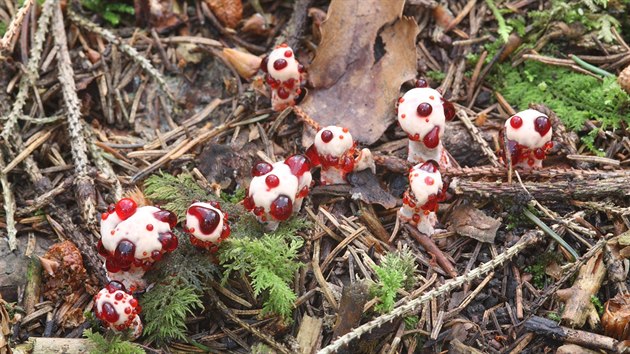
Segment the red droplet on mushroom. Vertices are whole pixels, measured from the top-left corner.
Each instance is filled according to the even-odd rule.
[[[119,301],[123,299],[124,295],[123,294],[119,292],[120,293],[116,293],[115,298],[115,299]]]
[[[403,103],[404,102],[404,98],[402,97],[401,96],[398,100],[399,103]]]
[[[123,198],[116,204],[115,209],[116,213],[120,219],[125,220],[135,213],[136,209],[137,209],[137,205],[135,201],[129,198]]]
[[[534,151],[534,155],[537,159],[542,160],[545,158],[545,151],[543,149],[539,148],[538,148]]]
[[[523,123],[522,118],[518,116],[513,116],[510,120],[510,125],[515,129],[517,129],[521,127]]]
[[[253,166],[252,171],[252,176],[255,177],[264,175],[268,173],[273,169],[272,165],[266,162],[258,162]]]
[[[439,166],[437,162],[433,160],[431,160],[424,162],[419,168],[419,169],[427,172],[434,173],[438,171],[439,170]]]
[[[108,302],[104,302],[102,306],[102,319],[109,323],[114,323],[118,321],[119,317],[119,315],[112,304]]]
[[[101,240],[99,240],[97,244],[97,251],[101,256],[106,257],[110,255],[109,251],[105,248]]]
[[[293,54],[291,50],[287,50],[284,52],[284,56],[288,58],[292,57]]]
[[[432,149],[437,147],[438,146],[440,137],[439,136],[439,126],[435,126],[432,130],[423,137],[423,142],[426,147]]]
[[[137,299],[133,298],[129,300],[129,303],[131,307],[136,308],[138,305],[138,303]]]
[[[285,99],[289,98],[290,94],[290,91],[283,87],[279,87],[277,91],[277,94],[281,99]]]
[[[306,156],[314,166],[318,166],[322,164],[321,163],[315,144],[314,144],[309,147],[305,153]]]
[[[434,183],[434,179],[430,176],[426,176],[425,179],[425,184],[429,185],[433,185]]]
[[[262,60],[261,62],[260,69],[261,70],[266,73],[268,72],[268,65],[269,57],[267,56],[265,56]]]
[[[421,78],[416,81],[415,86],[418,88],[425,88],[429,86],[427,81],[426,80]]]
[[[116,260],[117,265],[121,267],[126,267],[131,265],[133,261],[135,252],[135,245],[131,241],[127,240],[121,240],[118,244],[114,253],[114,256]]]
[[[115,273],[119,272],[121,269],[119,265],[117,264],[116,263],[113,258],[108,258],[106,259],[106,263],[105,265],[108,272]]]
[[[162,256],[162,253],[159,251],[152,251],[151,256],[152,259],[157,262],[157,261],[161,260]]]
[[[297,154],[289,157],[283,162],[289,166],[292,174],[300,178],[304,173],[309,172],[311,168],[311,164],[308,158],[303,155]]]
[[[115,212],[115,204],[110,204],[108,207],[107,212],[110,214],[114,212]]]
[[[200,231],[205,234],[210,234],[214,232],[221,220],[221,218],[218,212],[212,209],[207,208],[200,206],[196,205],[192,206],[188,209],[188,213],[194,216],[198,220]]]
[[[272,202],[270,209],[270,214],[277,220],[282,221],[286,220],[291,216],[293,209],[292,201],[288,196],[281,195]]]
[[[263,207],[256,207],[253,209],[253,213],[257,216],[260,216],[264,214],[265,210]]]
[[[169,252],[173,251],[177,248],[178,244],[178,240],[176,236],[171,232],[161,232],[163,233],[159,233],[158,238],[159,241],[162,245],[164,251]]]
[[[132,310],[130,307],[126,307],[124,311],[126,315],[127,313],[127,315],[131,314]]]
[[[168,223],[171,228],[174,228],[177,224],[177,216],[173,213],[169,211],[165,210],[161,210],[159,211],[158,211],[153,214],[156,219],[163,222]]]
[[[429,103],[425,102],[418,104],[417,111],[418,115],[422,117],[428,117],[432,112],[432,107]]]
[[[413,214],[412,218],[413,222],[418,223],[420,220],[420,215],[418,214]]]
[[[153,231],[154,227],[152,224],[147,224],[146,227],[147,231]]]
[[[294,78],[290,78],[284,82],[284,86],[289,89],[292,89],[294,87],[295,83],[295,79]]]
[[[451,121],[454,117],[456,112],[455,113],[455,109],[452,103],[448,101],[444,100],[443,105],[444,112],[445,118],[447,121]]]
[[[106,286],[105,288],[107,289],[109,293],[113,293],[119,290],[124,291],[122,292],[127,292],[123,284],[117,281],[110,281]]]
[[[265,80],[269,86],[273,87],[271,88],[276,88],[279,86],[279,82],[272,77],[272,76],[268,74],[266,75],[265,76]]]
[[[544,136],[551,128],[551,124],[548,118],[543,116],[539,116],[541,117],[536,118],[534,122],[534,127],[537,132],[542,136]]]
[[[305,67],[301,64],[299,64],[298,67],[298,72],[303,73],[305,72]]]
[[[109,214],[107,213],[102,213],[101,218],[102,220],[106,220],[108,218]]]
[[[285,59],[278,59],[274,61],[273,66],[275,70],[281,70],[287,67],[288,63]]]
[[[328,130],[324,130],[321,134],[321,139],[324,143],[328,143],[329,142],[333,139],[334,135],[332,131]]]
[[[279,179],[276,175],[272,174],[270,174],[265,178],[265,182],[269,189],[270,188],[271,189],[277,187],[280,183]]]
[[[246,210],[251,211],[255,206],[253,199],[254,198],[252,198],[248,196],[243,201],[243,206],[244,206]]]
[[[340,166],[342,171],[346,173],[351,173],[354,169],[354,159],[353,157],[345,155],[340,162]]]

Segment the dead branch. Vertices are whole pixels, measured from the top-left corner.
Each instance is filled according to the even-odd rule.
[[[0,148],[0,184],[2,187],[3,201],[3,205],[5,212],[5,218],[9,249],[13,252],[17,247],[17,232],[15,218],[16,204],[12,187],[5,173],[1,172],[5,167],[4,156],[2,151]]]
[[[88,174],[89,161],[87,155],[87,145],[83,133],[84,128],[81,120],[80,103],[76,91],[76,87],[74,79],[74,74],[68,49],[65,27],[63,21],[63,16],[60,3],[54,8],[52,25],[53,35],[58,51],[57,58],[59,74],[58,79],[61,85],[62,91],[67,112],[68,130],[75,171],[77,175],[75,182],[75,194],[79,205],[82,211],[84,222],[90,225],[94,225],[96,219],[95,196],[94,182]]]
[[[430,255],[434,256],[436,261],[441,268],[452,278],[456,278],[458,275],[457,270],[444,254],[437,246],[431,238],[417,230],[416,228],[412,226],[407,224],[405,227],[409,233]]]

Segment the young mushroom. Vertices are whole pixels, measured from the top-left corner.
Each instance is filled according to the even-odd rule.
[[[133,199],[123,198],[115,205],[110,205],[107,212],[102,214],[101,221],[101,239],[98,243],[98,253],[105,258],[105,266],[110,279],[119,281],[129,289],[133,291],[144,288],[145,283],[141,276],[157,261],[161,259],[164,253],[174,251],[178,244],[178,240],[171,230],[177,223],[177,218],[172,212],[152,206],[138,207]]]
[[[136,339],[141,335],[143,327],[140,319],[138,315],[141,311],[141,307],[133,296],[127,292],[123,284],[116,281],[111,281],[108,285],[95,295],[94,300],[94,312],[96,317],[101,320],[105,326],[117,332],[122,332],[129,329],[132,337]]]
[[[267,230],[272,231],[276,229],[280,221],[286,220],[295,212],[299,211],[303,200],[308,194],[312,179],[310,170],[311,165],[308,159],[301,155],[294,155],[283,161],[272,164],[261,162],[256,163],[252,170],[252,179],[243,203],[245,208],[253,213],[261,223],[264,223]]]
[[[267,56],[262,60],[260,68],[265,74],[265,81],[269,87],[271,92],[272,109],[275,111],[282,111],[287,107],[295,105],[302,92],[301,86],[305,79],[305,69],[296,59],[293,50],[286,44],[280,44]]]
[[[511,162],[513,166],[525,169],[538,169],[542,167],[542,162],[545,158],[548,151],[553,147],[551,122],[548,116],[536,110],[530,109],[520,112],[512,116],[505,122],[505,126],[500,135],[500,141],[503,146],[502,153],[505,162],[507,163],[506,153],[510,154]],[[503,140],[507,140],[506,144]]]
[[[230,236],[230,228],[227,219],[228,215],[222,211],[218,202],[211,201],[207,203],[199,202],[195,202],[187,209],[184,230],[189,234],[191,243],[198,248],[204,248],[212,252],[218,251],[218,244]]]
[[[309,148],[306,153],[314,166],[321,166],[320,178],[323,185],[336,184],[346,184],[348,174],[354,171],[359,171],[369,168],[375,173],[375,164],[369,149],[365,148],[359,151],[357,150],[356,145],[348,129],[335,126],[328,126],[319,130],[315,136],[314,142]]]
[[[445,191],[447,187],[443,182],[439,171],[437,162],[431,160],[421,164],[419,164],[410,169],[409,176],[409,182],[410,186],[403,196],[403,205],[397,214],[401,220],[417,227],[420,232],[430,236],[434,233],[434,227],[437,221],[436,212],[438,208],[438,202],[445,200]]]
[[[429,87],[424,80],[419,80],[419,86],[405,93],[398,101],[397,112],[398,122],[409,138],[408,162],[419,163],[432,160],[439,162],[440,166],[446,167],[450,166],[450,161],[442,145],[441,138],[445,130],[446,122],[452,120],[455,114],[454,106],[442,97],[438,91]]]

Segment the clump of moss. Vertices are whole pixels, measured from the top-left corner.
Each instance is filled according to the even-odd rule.
[[[380,265],[375,265],[374,270],[378,277],[378,282],[373,285],[372,294],[380,299],[380,303],[375,306],[376,312],[385,313],[391,311],[395,303],[398,289],[409,289],[414,285],[415,281],[414,273],[416,269],[415,259],[412,253],[408,248],[405,248],[398,252],[391,252],[384,256]]]
[[[499,65],[490,80],[509,103],[521,110],[526,109],[530,103],[543,103],[553,110],[564,124],[569,128],[576,131],[580,131],[587,120],[598,120],[601,129],[619,128],[623,122],[630,123],[630,96],[619,86],[614,77],[608,77],[601,81],[591,76],[578,73],[565,69],[536,62],[527,62],[519,67],[513,68],[508,64]],[[592,142],[586,141],[587,145],[593,150]]]
[[[94,344],[95,348],[90,350],[90,353],[99,354],[144,354],[145,352],[140,346],[124,339],[122,335],[111,332],[111,331],[105,336],[97,332],[93,332],[92,329],[88,329],[83,332],[83,336],[90,340]]]

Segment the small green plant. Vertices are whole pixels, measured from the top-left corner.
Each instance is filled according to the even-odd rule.
[[[162,207],[176,214],[181,222],[185,217],[187,208],[195,201],[211,201],[217,199],[206,191],[197,183],[192,175],[188,173],[183,173],[176,176],[166,173],[160,173],[150,176],[144,183],[144,193],[151,200],[159,202],[163,202]]]
[[[83,332],[83,336],[89,339],[95,346],[94,350],[90,350],[90,354],[143,354],[146,352],[138,345],[123,339],[122,335],[109,332],[104,336],[97,332],[93,332],[92,329],[88,329]]]
[[[81,5],[93,12],[101,15],[109,24],[113,26],[117,26],[120,22],[122,16],[126,14],[130,15],[134,15],[135,11],[133,6],[125,3],[119,2],[115,2],[104,0],[81,0]]]
[[[528,266],[523,270],[532,275],[532,283],[536,288],[541,289],[545,287],[546,280],[547,276],[545,272],[545,264],[538,263]]]
[[[497,31],[502,40],[503,43],[507,42],[509,36],[513,29],[511,26],[507,25],[506,21],[494,1],[495,0],[485,0],[488,7],[497,21],[498,27]]]
[[[385,313],[391,311],[394,306],[398,290],[403,288],[407,289],[413,286],[415,282],[414,273],[416,269],[415,259],[412,253],[407,247],[399,252],[393,252],[386,254],[379,265],[374,265],[374,270],[378,277],[378,282],[373,285],[372,294],[380,299],[380,303],[375,306],[376,312]]]
[[[561,320],[561,316],[556,312],[550,312],[547,314],[547,318],[551,320],[556,322],[560,322]]]
[[[223,284],[233,272],[239,272],[244,275],[251,277],[251,283],[256,296],[263,294],[266,300],[263,304],[262,314],[273,313],[280,315],[286,320],[291,316],[296,296],[290,285],[294,278],[295,272],[301,268],[303,264],[297,260],[299,250],[303,244],[303,239],[295,233],[307,225],[304,219],[294,218],[287,222],[282,224],[275,232],[256,237],[249,235],[237,234],[225,241],[226,245],[219,254],[220,262],[224,269]],[[249,214],[243,217],[251,219],[250,223],[256,222]]]
[[[0,36],[2,36],[6,33],[7,27],[7,23],[3,21],[0,21]]]
[[[591,295],[590,301],[594,306],[600,316],[602,316],[604,312],[604,307],[600,299],[595,295]]]

